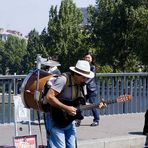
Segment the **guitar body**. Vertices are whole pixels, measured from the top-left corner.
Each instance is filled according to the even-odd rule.
[[[59,100],[66,105],[70,106],[74,106],[74,107],[78,108],[76,115],[74,116],[69,115],[68,113],[58,108],[52,107],[51,108],[51,112],[52,118],[54,121],[56,126],[62,128],[66,127],[67,126],[73,121],[77,119],[82,120],[84,118],[80,110],[79,111],[79,106],[82,105],[86,104],[85,103],[85,99],[81,97],[78,98],[72,101],[63,100]]]
[[[84,110],[88,110],[94,108],[98,108],[100,104],[100,102],[95,104],[85,105],[85,103],[86,103],[84,98],[80,97],[72,101],[60,100],[60,101],[66,105],[71,106],[73,106],[77,108],[77,112],[75,116],[71,116],[66,112],[62,110],[51,106],[51,113],[52,117],[55,122],[56,126],[61,127],[59,128],[63,128],[67,126],[73,121],[77,119],[82,120],[84,118],[82,114],[80,113]],[[119,96],[119,97],[113,100],[103,101],[104,102],[100,101],[103,103],[107,104],[107,105],[115,103],[122,103],[128,101],[129,101],[133,98],[132,97],[131,95],[122,95],[124,96]]]

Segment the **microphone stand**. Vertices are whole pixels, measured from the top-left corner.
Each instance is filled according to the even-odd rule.
[[[36,89],[34,95],[34,99],[37,101],[39,101],[40,92],[39,91],[39,79],[40,75],[41,63],[41,55],[38,54],[37,57],[37,76]]]
[[[40,115],[39,110],[40,112],[40,107],[38,102],[40,98],[39,83],[40,73],[41,65],[43,61],[47,61],[47,59],[43,58],[42,58],[40,54],[37,54],[37,76],[36,89],[34,95],[34,99],[35,99],[38,106],[39,111],[37,111],[39,126],[39,127],[41,138],[42,146],[43,144],[43,140],[42,136],[43,138],[42,133],[40,119]]]

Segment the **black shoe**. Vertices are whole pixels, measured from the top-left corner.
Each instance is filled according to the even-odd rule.
[[[98,121],[94,121],[90,126],[98,126],[99,124],[99,122]]]
[[[77,120],[75,124],[77,128],[78,127],[81,125],[81,120]]]

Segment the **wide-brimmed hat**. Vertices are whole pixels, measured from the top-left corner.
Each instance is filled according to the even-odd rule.
[[[70,67],[70,71],[71,69],[72,71],[77,73],[87,78],[93,78],[94,77],[94,73],[90,70],[90,65],[88,61],[84,60],[78,60],[75,67]]]

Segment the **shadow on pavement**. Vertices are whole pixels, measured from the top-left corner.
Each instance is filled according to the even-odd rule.
[[[143,135],[143,132],[130,132],[127,134],[136,135]]]

